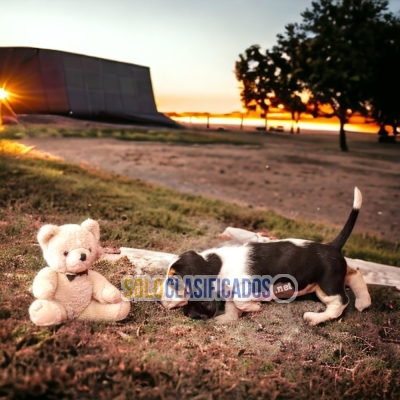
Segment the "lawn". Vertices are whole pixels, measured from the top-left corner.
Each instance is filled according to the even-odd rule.
[[[118,140],[155,142],[185,144],[221,144],[244,145],[257,145],[258,141],[255,137],[251,140],[243,138],[239,134],[231,132],[215,132],[209,133],[202,131],[193,131],[185,129],[181,129],[151,128],[153,129],[123,127],[119,128],[117,126],[111,127],[106,127],[102,126],[83,128],[71,127],[63,128],[38,124],[33,125],[27,124],[26,126],[18,125],[10,127],[2,134],[2,138],[7,139],[22,139],[28,137],[34,138],[45,137],[59,137],[72,138],[76,137],[87,138],[114,138]]]
[[[203,246],[223,227],[229,225],[252,230],[262,230],[280,237],[298,237],[326,242],[335,237],[337,230],[329,226],[291,220],[268,211],[258,211],[229,203],[180,193],[166,188],[41,156],[11,141],[2,140],[0,144],[0,266],[1,281],[0,304],[0,398],[113,398],[123,399],[136,398],[239,398],[395,398],[400,396],[400,293],[393,288],[370,287],[373,306],[361,314],[354,308],[354,296],[349,293],[351,301],[341,320],[310,328],[301,321],[303,312],[321,310],[321,304],[311,295],[287,305],[264,303],[262,313],[247,315],[234,325],[215,327],[211,322],[193,321],[183,317],[181,310],[165,311],[159,303],[135,303],[126,321],[110,324],[77,321],[52,328],[38,328],[30,322],[27,311],[33,298],[29,290],[33,277],[45,264],[36,240],[37,229],[45,223],[79,223],[89,217],[100,220],[102,245],[136,247],[176,253]],[[396,244],[368,235],[353,235],[345,247],[346,256],[400,266],[400,250]],[[112,264],[101,260],[95,267],[117,286],[123,275],[131,273],[136,269],[126,258]]]

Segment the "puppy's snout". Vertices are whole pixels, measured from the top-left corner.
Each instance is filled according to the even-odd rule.
[[[210,318],[214,317],[218,310],[217,305],[215,301],[209,301],[201,302],[195,301],[197,302],[189,302],[184,308],[184,315],[192,319],[199,320],[206,320]]]
[[[80,260],[81,261],[85,261],[87,257],[85,253],[81,253]]]
[[[192,308],[190,308],[186,306],[184,309],[184,315],[192,319],[197,320],[207,320],[208,318],[208,316],[207,315],[196,312],[197,311]]]

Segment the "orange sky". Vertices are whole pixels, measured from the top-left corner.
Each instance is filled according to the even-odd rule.
[[[309,114],[303,114],[299,125],[302,130],[320,130],[333,131],[337,132],[339,129],[339,121],[336,117],[328,118],[314,118]],[[239,129],[242,122],[240,112],[235,112],[228,114],[210,114],[210,127],[214,128],[226,125],[232,127],[232,129]],[[356,115],[350,119],[348,124],[344,128],[349,131],[370,133],[377,134],[379,127],[374,123],[366,123],[364,117]],[[206,113],[186,112],[182,113],[166,113],[178,122],[192,123],[202,125],[206,125],[207,121]],[[268,113],[268,128],[279,126],[283,126],[285,131],[289,131],[292,124],[289,113],[281,112]],[[264,126],[265,122],[264,119],[259,118],[259,114],[255,113],[251,115],[243,115],[243,124],[245,128],[251,129],[258,126]]]
[[[234,93],[216,93],[218,94],[202,93],[193,95],[181,94],[174,92],[170,94],[160,94],[154,93],[158,111],[163,112],[175,112],[180,113],[193,111],[198,112],[209,112],[213,113],[224,112],[231,112],[241,109],[240,94],[239,89],[234,88]]]

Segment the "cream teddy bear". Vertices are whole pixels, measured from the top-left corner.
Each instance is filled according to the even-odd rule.
[[[33,323],[40,326],[56,325],[68,320],[75,319],[95,321],[115,321],[123,319],[127,316],[130,310],[130,303],[122,300],[120,291],[99,273],[89,269],[92,264],[101,256],[102,252],[99,242],[100,238],[100,230],[99,225],[95,220],[88,219],[80,225],[70,224],[60,226],[52,225],[45,225],[38,231],[38,241],[41,247],[48,266],[40,270],[33,282],[33,294],[36,298],[29,308],[30,317]]]

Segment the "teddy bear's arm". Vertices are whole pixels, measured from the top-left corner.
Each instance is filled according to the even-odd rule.
[[[100,302],[104,304],[107,303],[117,303],[122,301],[121,296],[121,292],[104,277],[104,276],[97,272],[92,270],[88,270],[88,275],[93,285],[93,297]]]
[[[57,286],[57,272],[53,271],[48,267],[44,267],[46,268],[41,269],[38,273],[34,279],[32,287],[33,295],[38,299],[49,300],[54,296]]]

